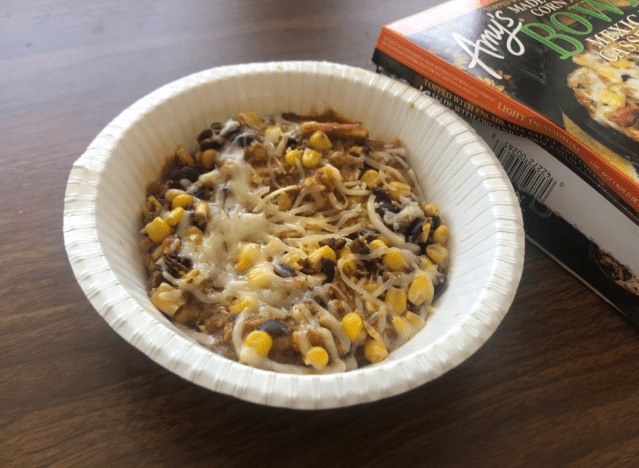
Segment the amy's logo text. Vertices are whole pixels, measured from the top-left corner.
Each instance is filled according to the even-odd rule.
[[[481,34],[479,39],[473,42],[456,33],[451,34],[455,41],[471,58],[468,68],[473,68],[478,65],[499,81],[502,77],[493,69],[484,63],[480,57],[480,52],[498,59],[504,59],[504,56],[500,53],[499,44],[506,37],[506,48],[509,53],[516,56],[522,55],[525,51],[524,45],[516,36],[523,24],[503,15],[500,10],[494,14],[488,12],[488,15],[491,19],[489,25]]]

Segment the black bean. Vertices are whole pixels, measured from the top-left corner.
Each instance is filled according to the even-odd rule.
[[[350,249],[352,253],[366,255],[370,253],[370,249],[368,245],[366,244],[364,240],[363,240],[359,238],[354,240],[353,240],[350,245]]]
[[[333,250],[340,250],[345,247],[347,241],[343,238],[339,238],[341,239],[335,239],[335,244],[334,242]]]
[[[333,249],[333,248],[335,244],[335,239],[333,238],[326,238],[328,239],[323,239],[318,241],[318,245],[321,247],[324,246],[328,246]]]
[[[389,202],[381,202],[377,210],[378,214],[383,217],[386,212],[397,213],[399,213],[400,209],[400,208]]]
[[[368,154],[371,150],[370,146],[368,144],[364,144],[362,148],[363,148],[364,153]]]
[[[374,259],[368,260],[362,260],[362,269],[367,272],[371,275],[376,276],[382,274],[382,268],[384,268],[381,263]]]
[[[372,193],[374,193],[375,199],[378,203],[385,201],[390,203],[391,201],[390,195],[385,192],[381,190],[376,190]]]
[[[319,241],[318,242],[319,246],[329,246],[331,249],[336,251],[341,249],[345,246],[347,241],[343,238],[338,239],[334,238],[326,238],[328,239],[323,239]]]
[[[168,282],[164,277],[159,269],[154,269],[153,271],[150,275],[148,280],[146,284],[147,289],[153,289],[159,287],[159,285],[165,282],[169,283]]]
[[[316,273],[316,269],[311,266],[307,259],[302,263],[302,265],[301,272],[307,275],[311,275],[315,273]]]
[[[192,260],[189,258],[181,254],[175,253],[166,253],[168,254],[163,254],[167,257],[180,263],[186,267],[190,269],[192,266]]]
[[[289,334],[289,329],[286,324],[276,319],[267,319],[258,326],[258,329],[267,333],[273,337]]]
[[[441,224],[441,220],[439,216],[434,216],[432,217],[431,228],[431,232],[432,232],[437,229],[440,225]]]
[[[200,143],[204,140],[211,138],[213,136],[213,132],[212,129],[208,128],[210,129],[206,129],[200,133],[200,134],[197,138],[198,143]]]
[[[169,254],[164,254],[164,270],[171,274],[174,277],[179,277],[188,272],[190,268],[188,268],[179,261],[177,257],[174,257]]]
[[[218,150],[222,147],[222,143],[219,142],[213,139],[207,139],[200,142],[200,150],[203,151],[210,149]]]
[[[444,275],[438,275],[433,282],[434,288],[434,294],[433,301],[444,291],[447,285],[447,277]]]
[[[169,179],[172,181],[178,181],[178,182],[183,178],[181,170],[177,169],[175,169],[171,171],[169,175]]]
[[[185,178],[192,182],[193,182],[197,181],[199,176],[195,170],[188,166],[184,166],[181,170],[182,176],[182,178]]]
[[[334,278],[335,275],[336,263],[332,260],[328,258],[323,257],[321,261],[322,263],[322,269],[323,273],[327,276],[326,282],[332,282]]]
[[[410,242],[414,242],[414,241],[422,231],[422,227],[423,219],[419,218],[415,218],[407,228],[405,233],[406,239]]]
[[[274,265],[274,270],[275,274],[283,278],[289,278],[295,275],[295,270],[289,265],[285,263],[279,263]]]

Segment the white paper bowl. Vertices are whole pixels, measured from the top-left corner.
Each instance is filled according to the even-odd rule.
[[[407,85],[373,73],[342,65],[314,62],[282,62],[221,67],[200,72],[167,85],[142,98],[115,118],[96,138],[72,168],[65,197],[64,226],[65,245],[75,276],[93,306],[117,333],[162,366],[184,378],[209,389],[261,404],[302,409],[330,408],[369,402],[395,395],[434,379],[468,358],[491,336],[511,304],[523,269],[524,237],[520,208],[510,182],[492,152],[465,122],[440,104]],[[166,156],[172,153],[178,143],[193,149],[196,135],[213,121],[223,120],[248,110],[265,116],[285,111],[309,114],[332,108],[354,121],[362,122],[376,137],[389,140],[398,136],[410,152],[412,165],[428,198],[437,202],[452,233],[449,286],[436,303],[438,310],[419,334],[381,363],[343,374],[314,376],[289,375],[254,369],[216,355],[183,334],[150,303],[146,292],[142,253],[139,247],[140,213],[146,183],[157,178]]]

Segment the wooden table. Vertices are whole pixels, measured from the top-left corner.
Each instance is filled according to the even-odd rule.
[[[636,466],[639,453],[639,336],[626,319],[529,243],[521,286],[509,313],[491,339],[471,358],[442,377],[405,394],[384,401],[338,410],[305,412],[262,407],[202,389],[163,369],[118,336],[95,312],[73,277],[63,245],[62,218],[64,192],[71,165],[112,118],[140,97],[174,79],[209,67],[246,62],[295,59],[331,60],[373,70],[371,58],[380,26],[436,3],[415,1],[333,2],[158,0],[85,2],[80,0],[7,0],[0,9],[0,295],[0,467],[110,467],[297,466],[596,467]]]

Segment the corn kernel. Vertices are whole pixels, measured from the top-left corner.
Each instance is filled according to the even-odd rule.
[[[597,74],[604,77],[613,82],[622,82],[622,77],[618,76],[617,72],[614,67],[606,66],[601,66],[596,69]]]
[[[611,91],[605,89],[600,91],[598,95],[600,99],[610,107],[615,110],[621,107],[625,107],[625,97],[621,95]]]
[[[245,271],[246,270],[253,265],[254,265],[258,258],[260,252],[260,248],[258,244],[252,243],[248,243],[240,248],[238,258],[237,269],[241,271]]]
[[[291,166],[295,166],[296,162],[295,163],[296,160],[301,158],[302,154],[300,150],[296,149],[295,149],[286,153],[285,158],[285,162]]]
[[[167,283],[162,283],[153,293],[150,299],[154,306],[163,312],[172,317],[175,313],[185,302],[182,296],[182,292]]]
[[[185,210],[181,207],[177,207],[167,214],[164,219],[167,224],[172,227],[176,225],[180,222],[183,217]]]
[[[361,318],[359,314],[353,312],[345,315],[342,319],[342,325],[345,333],[351,341],[355,341],[359,335],[363,327]]]
[[[424,211],[425,215],[430,217],[439,216],[440,212],[439,208],[437,204],[433,202],[424,202],[422,206],[422,207]]]
[[[270,127],[265,130],[265,135],[266,139],[275,145],[279,142],[283,134],[281,127],[277,126],[273,127]]]
[[[422,256],[421,258],[420,256],[420,263],[419,268],[422,270],[426,270],[430,269],[434,265],[432,261],[426,256]]]
[[[415,305],[418,306],[427,301],[431,303],[434,293],[434,288],[432,282],[428,276],[422,274],[418,274],[411,283],[408,293],[408,300]]]
[[[411,189],[410,185],[402,182],[396,181],[392,181],[389,185],[389,193],[391,197],[397,200],[401,197],[408,197],[411,193]]]
[[[316,131],[309,139],[309,144],[314,150],[321,151],[330,148],[332,145],[330,140],[324,132],[320,131]]]
[[[188,283],[198,286],[206,279],[207,279],[207,275],[203,274],[199,269],[196,268],[191,270],[181,278]]]
[[[407,312],[404,316],[405,321],[409,323],[411,325],[419,330],[421,330],[425,325],[425,321],[418,315],[411,312]]]
[[[184,233],[185,237],[196,236],[200,236],[203,234],[201,230],[198,227],[194,226],[189,227]]]
[[[431,223],[423,223],[422,226],[422,233],[419,240],[422,242],[426,242],[430,234],[431,227]]]
[[[240,298],[231,304],[229,307],[230,313],[237,314],[241,312],[245,309],[253,306],[257,303],[254,297],[250,295],[245,295]]]
[[[195,220],[198,224],[202,224],[206,223],[209,210],[209,205],[205,202],[199,202],[195,204],[194,211],[194,216]]]
[[[341,182],[342,180],[342,175],[339,169],[338,169],[330,164],[329,165],[328,163],[323,166],[321,170],[325,173],[326,177],[332,180],[337,182]]]
[[[323,218],[306,218],[303,222],[305,228],[309,230],[317,231],[321,231],[325,229],[326,223],[321,219]]]
[[[185,231],[184,236],[188,239],[193,242],[195,247],[196,251],[199,249],[202,239],[203,234],[201,230],[195,226],[192,226]]]
[[[258,266],[259,267],[254,268],[247,273],[247,277],[249,284],[255,288],[263,289],[268,287],[271,283],[272,277],[271,271],[267,267],[263,266],[262,267]]]
[[[394,330],[397,334],[401,336],[405,336],[409,334],[409,328],[407,324],[401,317],[397,316],[395,316],[392,320],[392,326]]]
[[[378,172],[374,170],[370,169],[365,172],[361,177],[360,180],[366,183],[368,188],[373,188],[378,187],[381,183],[381,179]]]
[[[284,211],[288,210],[292,207],[293,203],[293,201],[291,197],[287,192],[284,192],[279,195],[278,196],[278,208],[280,211]]]
[[[357,271],[357,265],[354,258],[351,254],[350,256],[339,259],[338,264],[339,268],[349,277],[354,275]]]
[[[148,235],[150,240],[156,243],[160,243],[171,233],[171,229],[169,225],[160,217],[156,217],[155,219],[148,223],[142,231]]]
[[[332,260],[334,263],[336,260],[336,255],[334,250],[329,247],[330,246],[325,245],[314,251],[308,256],[308,260],[312,268],[319,268],[321,265],[322,258],[326,258]]]
[[[304,362],[306,365],[310,365],[319,371],[323,371],[328,362],[329,358],[327,351],[322,347],[318,346],[314,346],[307,351],[304,356]]]
[[[305,241],[301,248],[305,253],[309,255],[320,248],[319,243],[313,240]]]
[[[259,124],[260,120],[260,119],[258,115],[252,112],[242,112],[244,113],[239,113],[238,117],[241,121],[247,125],[252,126]]]
[[[315,150],[308,148],[306,148],[302,156],[302,162],[303,166],[307,168],[311,168],[315,167],[319,164],[321,157],[321,153]]]
[[[393,287],[391,287],[386,291],[385,298],[385,302],[390,306],[392,310],[395,314],[399,315],[403,314],[406,310],[407,305],[405,292],[401,289]]]
[[[441,244],[445,244],[448,240],[449,238],[450,232],[447,226],[443,225],[440,225],[433,233],[433,240],[437,243]]]
[[[172,209],[174,209],[178,207],[187,208],[191,206],[194,201],[194,198],[190,195],[184,193],[178,195],[173,198],[172,203]]]
[[[203,166],[208,169],[211,169],[214,165],[215,160],[217,155],[217,151],[212,149],[208,149],[203,152],[201,157],[202,163]]]
[[[261,330],[254,330],[248,334],[245,340],[244,345],[248,347],[253,348],[257,353],[259,355],[263,357],[267,356],[273,344],[273,339],[268,333]]]
[[[195,162],[193,158],[185,148],[179,145],[176,151],[176,154],[181,163],[187,165],[193,165],[196,163]]]
[[[369,245],[372,250],[375,250],[384,249],[388,247],[387,245],[383,240],[378,238],[378,239],[373,240]]]
[[[306,256],[305,254],[298,252],[289,252],[282,257],[282,261],[292,267],[294,270],[299,271],[303,268],[300,263]]]
[[[362,286],[363,289],[370,293],[372,293],[378,289],[378,284],[374,283],[367,283]]]
[[[437,264],[442,264],[447,260],[448,256],[448,249],[438,244],[432,244],[427,246],[426,253],[433,262]]]
[[[176,196],[186,193],[182,190],[178,189],[168,189],[165,193],[165,197],[168,201],[172,201]]]
[[[342,174],[338,169],[333,166],[329,164],[325,164],[320,170],[324,178],[320,177],[320,179],[324,185],[325,183],[329,188],[333,189],[337,185],[341,184],[342,180]]]
[[[364,353],[365,357],[369,362],[373,363],[377,363],[382,361],[387,358],[388,352],[384,343],[380,341],[372,339],[368,339],[365,344],[364,349]]]
[[[382,257],[382,263],[391,271],[399,271],[407,269],[409,265],[403,253],[397,248],[392,248]]]

